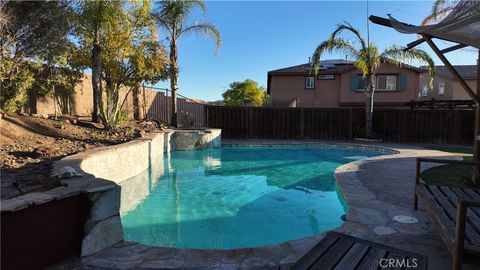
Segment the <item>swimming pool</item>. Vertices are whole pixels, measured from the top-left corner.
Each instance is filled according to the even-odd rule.
[[[159,179],[147,179],[150,183],[147,196],[133,208],[121,216],[126,240],[139,242],[148,245],[183,248],[226,249],[263,246],[314,235],[340,226],[347,207],[337,189],[334,178],[334,171],[338,166],[356,160],[381,155],[382,153],[373,151],[339,147],[296,146],[260,147],[249,147],[241,146],[186,152],[171,152],[161,159],[163,171]]]

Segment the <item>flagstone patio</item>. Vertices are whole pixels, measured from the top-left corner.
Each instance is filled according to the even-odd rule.
[[[376,143],[361,143],[368,147],[379,147],[398,151],[398,153],[386,153],[385,155],[357,161],[338,167],[335,174],[338,185],[349,205],[349,210],[344,224],[335,230],[350,235],[425,255],[429,258],[429,269],[451,269],[451,258],[433,225],[421,206],[417,212],[412,207],[416,157],[426,157],[457,158],[448,153],[434,150],[428,150],[419,145]],[[287,269],[319,241],[323,238],[323,234],[286,242],[281,244],[258,248],[249,248],[230,250],[206,250],[151,247],[136,243],[123,241],[96,254],[55,266],[51,269],[84,269],[97,268],[120,269],[262,269]],[[224,144],[331,144],[331,142],[305,141],[225,141]],[[392,220],[395,215],[406,215],[415,217],[420,221],[415,224],[402,224]],[[346,142],[349,146],[358,145],[351,142]],[[464,269],[471,269],[466,264]]]

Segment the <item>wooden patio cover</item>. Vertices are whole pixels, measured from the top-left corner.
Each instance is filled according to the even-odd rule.
[[[426,42],[458,81],[475,103],[475,119],[474,156],[476,160],[480,160],[480,62],[480,1],[475,1],[461,0],[455,7],[443,20],[436,24],[424,26],[417,26],[397,21],[389,15],[389,19],[376,16],[370,16],[369,18],[373,23],[393,28],[402,33],[413,34],[419,34],[421,38],[408,44],[405,50],[410,49],[424,42]],[[473,91],[448,60],[445,56],[446,53],[462,48],[469,46],[479,49],[477,64],[477,88],[476,92]],[[456,45],[440,50],[433,41],[434,38],[456,43]]]

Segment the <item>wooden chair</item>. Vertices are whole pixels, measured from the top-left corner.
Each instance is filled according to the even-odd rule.
[[[427,269],[428,262],[426,257],[418,254],[398,249],[335,232],[328,232],[326,237],[310,250],[293,265],[291,269],[298,270],[329,270],[333,269],[337,270],[354,269],[358,270],[389,269]]]
[[[426,208],[427,212],[436,226],[444,243],[451,254],[453,259],[453,269],[457,270],[462,269],[463,262],[480,264],[480,190],[475,188],[464,188],[429,185],[420,182],[421,178],[420,170],[422,162],[479,166],[480,162],[470,161],[459,161],[425,158],[417,158],[416,171],[414,201],[414,209],[418,210],[418,198],[421,198]]]

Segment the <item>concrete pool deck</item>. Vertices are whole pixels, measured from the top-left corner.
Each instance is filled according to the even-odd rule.
[[[338,167],[335,174],[338,185],[349,205],[349,210],[344,224],[335,230],[350,235],[429,256],[429,269],[451,269],[451,258],[430,220],[423,210],[420,200],[420,210],[412,211],[413,185],[415,170],[415,157],[426,157],[456,158],[449,153],[426,149],[419,145],[379,143],[300,141],[230,141],[224,140],[223,144],[247,145],[280,144],[313,144],[317,145],[342,144],[387,148],[398,152],[348,163]],[[93,255],[85,257],[78,261],[57,265],[54,269],[90,268],[124,269],[287,269],[314,245],[323,238],[323,234],[286,242],[281,244],[258,248],[249,248],[230,250],[207,250],[152,247],[137,243],[124,241]],[[392,220],[395,215],[407,215],[416,217],[420,222],[416,224],[401,224]],[[464,269],[470,269],[466,264]]]

